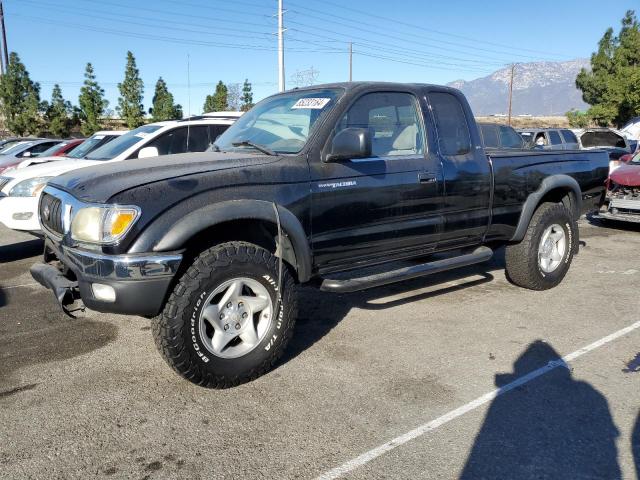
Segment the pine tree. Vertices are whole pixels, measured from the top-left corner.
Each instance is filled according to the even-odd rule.
[[[640,27],[634,11],[628,10],[622,21],[622,28],[616,37],[612,28],[607,30],[598,45],[598,51],[591,55],[591,72],[583,68],[576,78],[576,86],[582,91],[584,101],[591,105],[587,113],[589,117],[598,124],[604,126],[614,124],[619,126],[633,116],[640,115]]]
[[[216,86],[216,88],[214,95],[207,95],[203,108],[203,112],[205,113],[217,111],[226,111],[228,108],[228,92],[227,88],[223,82],[220,80]]]
[[[181,105],[175,104],[173,95],[169,92],[165,81],[160,77],[157,82],[155,88],[155,92],[152,101],[152,108],[150,108],[149,112],[152,116],[152,121],[162,121],[182,118],[183,114]]]
[[[77,111],[77,115],[81,123],[81,133],[86,136],[89,136],[102,128],[101,119],[109,103],[104,97],[104,91],[97,82],[93,67],[91,63],[87,63],[84,76],[85,78],[83,86],[80,91],[79,100],[79,107]]]
[[[127,61],[125,71],[125,76],[123,82],[118,84],[118,88],[120,93],[117,110],[120,116],[125,122],[129,129],[133,129],[144,124],[144,111],[142,103],[144,87],[142,79],[140,77],[136,62],[132,52],[127,51]]]
[[[39,135],[43,127],[40,114],[43,106],[40,102],[40,85],[31,80],[25,66],[15,52],[11,52],[6,73],[0,79],[0,108],[5,119],[8,130],[20,136],[28,134]]]
[[[60,86],[55,84],[52,91],[51,103],[46,105],[45,116],[48,126],[48,130],[53,136],[61,138],[68,137],[71,130],[73,121],[72,116],[73,111],[71,103],[63,98]]]
[[[246,78],[243,85],[242,94],[242,103],[241,110],[246,112],[254,106],[253,99],[252,86]]]

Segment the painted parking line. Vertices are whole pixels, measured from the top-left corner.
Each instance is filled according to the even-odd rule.
[[[0,286],[0,290],[5,290],[14,288],[27,287],[40,285],[37,283],[27,283],[29,284],[24,284],[8,286]]]
[[[490,402],[496,398],[553,370],[558,367],[567,367],[567,363],[572,361],[629,333],[640,328],[640,321],[637,322],[600,339],[544,366],[527,374],[500,388],[487,393],[468,403],[412,430],[368,451],[349,461],[318,476],[315,480],[330,480],[338,478],[368,463],[386,453],[437,428]]]

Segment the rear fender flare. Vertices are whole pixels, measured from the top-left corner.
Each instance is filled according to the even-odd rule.
[[[572,201],[577,202],[572,206],[575,219],[579,218],[582,208],[582,195],[580,187],[577,181],[568,175],[560,174],[545,178],[541,183],[538,189],[530,194],[525,202],[514,234],[510,241],[518,242],[523,239],[532,217],[543,198],[546,194],[555,189],[561,188],[570,190],[573,194]]]

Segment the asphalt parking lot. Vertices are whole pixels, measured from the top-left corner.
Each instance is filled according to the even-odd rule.
[[[339,296],[303,289],[297,332],[286,356],[275,370],[251,383],[224,391],[204,390],[175,375],[156,352],[147,319],[90,313],[84,319],[70,320],[59,311],[51,293],[33,283],[27,268],[38,259],[42,243],[28,236],[0,229],[0,478],[307,478],[344,476],[350,478],[636,478],[640,464],[640,228],[623,224],[598,226],[581,221],[582,248],[562,286],[546,292],[532,292],[512,286],[505,277],[500,253],[491,263],[366,292]],[[548,364],[568,354],[567,364]],[[489,393],[503,387],[498,396]]]

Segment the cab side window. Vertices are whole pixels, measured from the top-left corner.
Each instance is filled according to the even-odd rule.
[[[562,140],[558,131],[554,130],[550,130],[552,131],[549,131],[549,135],[550,141],[552,145],[562,145]]]
[[[337,131],[347,128],[364,128],[369,130],[372,141],[372,157],[388,157],[424,154],[424,135],[415,97],[411,94],[390,92],[365,94],[352,105],[338,124]]]
[[[471,150],[471,140],[467,120],[462,106],[459,101],[454,95],[447,93],[432,93],[430,96],[430,101],[434,116],[438,133],[438,138],[440,150],[442,154],[448,156],[463,155],[468,154]]]
[[[501,126],[500,129],[500,134],[501,144],[503,148],[512,149],[520,149],[524,148],[522,137],[515,132],[512,128]]]

